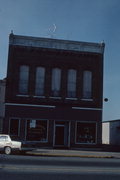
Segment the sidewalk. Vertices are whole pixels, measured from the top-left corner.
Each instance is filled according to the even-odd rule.
[[[84,157],[89,158],[120,158],[120,152],[107,152],[96,150],[90,151],[92,150],[69,150],[53,149],[35,149],[31,151],[27,151],[26,154],[30,155],[41,156],[59,157],[81,157],[86,158]]]

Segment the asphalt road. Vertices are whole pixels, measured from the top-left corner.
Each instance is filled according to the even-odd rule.
[[[0,180],[28,180],[26,179],[33,180],[42,180],[74,180],[89,180],[116,180],[120,179],[120,159],[106,158],[87,158],[57,157],[46,157],[14,155],[6,156],[8,155],[0,154]]]

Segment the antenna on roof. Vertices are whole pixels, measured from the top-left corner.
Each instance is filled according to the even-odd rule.
[[[57,27],[56,26],[54,22],[51,27],[48,28],[48,35],[51,37],[49,38],[54,38]]]

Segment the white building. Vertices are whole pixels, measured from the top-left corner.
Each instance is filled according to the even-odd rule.
[[[120,145],[120,119],[116,120],[108,121],[102,123],[102,144],[116,145]]]

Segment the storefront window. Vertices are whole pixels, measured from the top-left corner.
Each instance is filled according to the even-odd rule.
[[[76,143],[96,143],[96,123],[87,123],[77,122],[77,126],[76,137]]]
[[[43,141],[41,142],[47,141],[47,120],[28,120],[27,123],[27,135],[26,139],[29,141]]]

